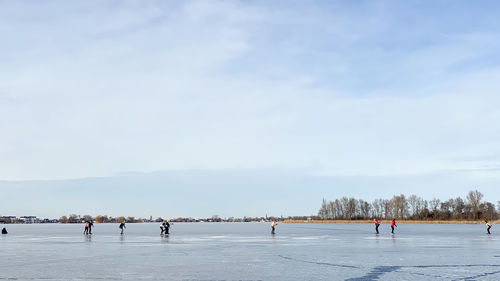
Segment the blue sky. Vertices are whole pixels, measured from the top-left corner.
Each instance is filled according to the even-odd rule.
[[[129,209],[121,204],[91,207],[71,198],[78,197],[84,202],[96,201],[96,193],[112,202],[117,193],[123,194],[122,202],[134,204],[132,188],[145,189],[149,195],[137,203],[136,215],[243,215],[315,213],[321,199],[346,195],[370,199],[400,193],[415,193],[428,198],[464,195],[469,189],[478,188],[493,202],[500,200],[498,185],[500,181],[500,83],[500,25],[497,19],[500,5],[497,1],[274,1],[96,1],[74,2],[0,1],[0,190],[8,194],[38,194],[47,198],[23,204],[16,199],[4,202],[0,214],[29,212],[56,217],[68,212],[121,214]],[[150,206],[158,198],[181,194],[180,189],[199,195],[199,201],[210,197],[212,203],[197,209],[183,208],[191,202],[188,195],[175,197],[179,205],[164,209]],[[260,190],[250,202],[236,194]],[[213,194],[216,183],[224,188],[219,197]],[[192,184],[184,185],[185,178],[195,177]]]

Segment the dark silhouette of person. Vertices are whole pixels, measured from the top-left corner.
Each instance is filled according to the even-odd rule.
[[[126,230],[125,222],[124,221],[120,223],[119,227],[121,230],[121,234],[123,234],[124,230],[125,228]]]
[[[170,224],[168,221],[165,221],[165,234],[168,235],[169,235],[169,229],[171,225]]]
[[[395,219],[392,219],[391,224],[391,233],[394,234],[394,227],[397,227]]]
[[[162,231],[162,235],[164,233],[165,235],[169,235],[169,233],[170,223],[167,220],[163,221],[163,222],[161,226]]]
[[[379,229],[380,224],[378,220],[378,219],[375,218],[374,221],[376,233],[379,234],[379,232],[378,227]]]
[[[88,224],[88,234],[92,234],[93,221],[91,219]]]
[[[4,227],[1,232],[3,234],[8,234],[8,233],[5,227]]]
[[[87,220],[85,223],[84,233],[86,236],[89,232],[89,223]]]

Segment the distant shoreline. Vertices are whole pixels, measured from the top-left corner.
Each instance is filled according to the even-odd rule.
[[[460,220],[396,220],[396,224],[484,224],[484,221]],[[280,223],[303,223],[324,224],[359,224],[374,223],[373,220],[284,220]],[[379,220],[379,223],[384,224],[390,224],[391,220]],[[490,223],[495,224],[497,221],[490,221]]]

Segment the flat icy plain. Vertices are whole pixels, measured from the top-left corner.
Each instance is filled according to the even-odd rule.
[[[270,223],[175,223],[171,228],[171,237],[160,236],[160,223],[130,224],[122,236],[117,224],[95,224],[92,236],[84,236],[82,224],[66,224],[0,225],[8,228],[9,234],[0,236],[0,280],[182,280],[187,281],[230,280],[451,280],[500,280],[500,226],[494,225],[491,235],[487,235],[485,225],[461,225],[402,224],[397,227],[395,235],[391,235],[389,225],[380,225],[380,235],[375,235],[373,224],[278,224],[275,235],[270,235]]]

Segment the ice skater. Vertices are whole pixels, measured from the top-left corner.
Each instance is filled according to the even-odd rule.
[[[375,218],[374,221],[375,226],[376,234],[379,234],[379,230],[378,229],[380,225],[380,224],[377,218]]]
[[[90,220],[88,223],[88,234],[92,234],[93,220]]]
[[[161,231],[161,235],[163,235],[165,231],[165,229],[164,222],[162,222],[160,226]]]
[[[274,234],[275,234],[275,228],[277,224],[276,220],[273,219],[271,225],[271,230],[272,228],[271,233]]]
[[[8,234],[8,233],[5,227],[4,227],[1,232],[3,234]]]
[[[164,223],[165,235],[169,236],[169,229],[171,225],[167,219]]]
[[[89,232],[89,223],[87,220],[85,223],[84,232],[83,232],[86,236]]]
[[[121,229],[121,233],[123,236],[124,230],[125,228],[126,230],[125,221],[122,221],[119,226],[119,228]]]
[[[391,222],[391,233],[394,234],[394,228],[397,227],[395,219],[393,218]]]
[[[487,220],[485,220],[485,223],[487,227],[487,233],[490,234],[492,234],[490,232],[491,226],[492,228],[492,224]]]

